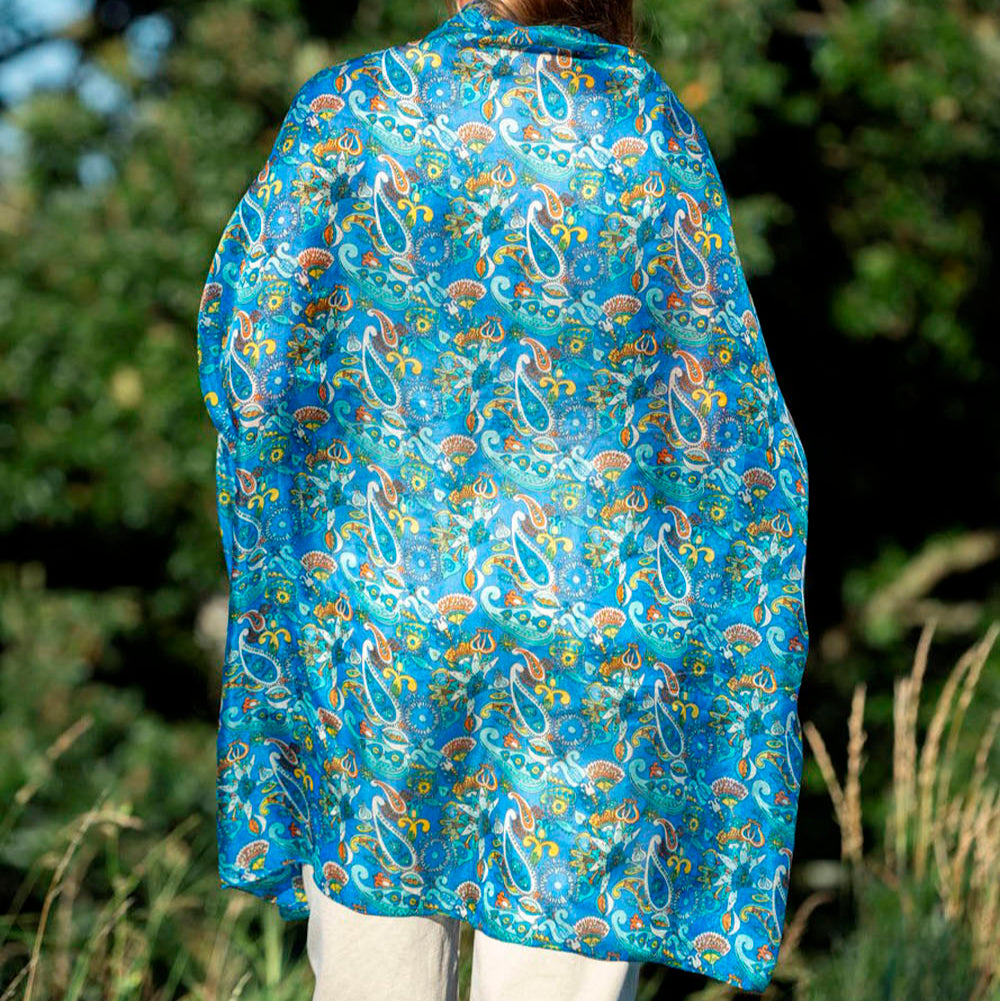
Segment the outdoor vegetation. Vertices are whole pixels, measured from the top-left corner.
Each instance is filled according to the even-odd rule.
[[[214,437],[196,378],[195,320],[204,277],[228,214],[264,161],[293,93],[317,69],[353,54],[418,37],[448,15],[443,0],[126,2],[0,0],[0,820],[0,1001],[264,1001],[305,1001],[312,993],[303,922],[283,923],[274,907],[217,885],[214,824],[215,738],[226,594],[214,496]],[[807,749],[785,933],[768,1001],[997,1001],[1000,997],[1000,431],[997,302],[1000,213],[1000,11],[992,0],[638,0],[640,47],[704,127],[731,200],[737,237],[774,368],[805,445],[810,468],[810,527],[806,595],[811,648],[799,703]],[[647,964],[641,1001],[736,998],[723,983]]]

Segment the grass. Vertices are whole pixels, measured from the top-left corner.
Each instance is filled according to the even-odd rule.
[[[841,781],[821,735],[810,721],[802,729],[831,798],[855,921],[854,928],[836,940],[825,957],[805,952],[803,943],[811,913],[834,898],[827,892],[810,895],[787,921],[775,981],[764,996],[776,999],[790,982],[799,1001],[994,1001],[1000,1000],[1000,790],[990,764],[1000,722],[996,711],[973,746],[963,728],[1000,626],[997,622],[959,658],[946,677],[923,729],[918,724],[934,621],[920,633],[911,671],[896,681],[893,694],[892,783],[886,794],[886,823],[878,847],[867,848],[862,813],[862,780],[868,736],[864,727],[866,686],[855,687],[847,720],[846,768]],[[314,981],[304,954],[304,922],[293,935],[275,909],[241,893],[221,893],[216,880],[214,835],[202,814],[194,814],[164,834],[149,829],[111,782],[91,805],[47,838],[53,844],[37,852],[0,921],[0,1001],[169,1001],[290,1001],[310,998]],[[95,721],[84,713],[50,743],[0,816],[0,844],[16,839],[36,797],[58,772],[60,760],[87,739]],[[638,1001],[652,1001],[663,993],[664,969],[646,965]],[[461,996],[467,998],[471,928],[462,935]],[[726,985],[712,981],[696,996],[704,1001],[734,996]]]
[[[988,768],[1000,721],[996,711],[979,739],[969,773],[956,782],[957,755],[966,715],[999,630],[1000,623],[992,622],[983,638],[970,646],[951,669],[938,697],[921,743],[918,739],[918,712],[935,620],[930,620],[921,631],[910,674],[895,680],[893,701],[892,788],[881,850],[865,855],[861,809],[861,773],[863,768],[865,684],[855,686],[848,723],[848,750],[845,782],[839,781],[823,738],[809,721],[802,727],[830,794],[841,835],[841,858],[850,870],[859,926],[835,944],[831,957],[800,976],[802,996],[814,1001],[827,998],[848,1001],[923,999],[930,1001],[979,1001],[1000,996],[1000,787]]]

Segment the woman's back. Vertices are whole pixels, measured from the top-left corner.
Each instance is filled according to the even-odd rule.
[[[805,455],[772,370],[734,242],[725,196],[703,132],[641,55],[580,28],[515,24],[467,6],[420,39],[325,68],[300,89],[265,166],[234,211],[209,274],[199,318],[201,381],[218,434],[219,516],[232,589],[220,736],[220,869],[224,882],[276,900],[286,918],[306,914],[299,867],[311,861],[330,895],[378,913],[445,911],[504,938],[612,959],[640,959],[698,970],[756,991],[768,983],[780,940],[802,762],[796,698],[809,640],[803,598],[808,482]]]

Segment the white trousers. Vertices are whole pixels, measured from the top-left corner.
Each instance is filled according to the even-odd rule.
[[[315,884],[311,865],[303,865],[303,879],[310,909],[307,927],[307,954],[317,982],[312,1001],[458,1001],[458,952],[461,920],[444,915],[415,915],[400,917],[361,913],[328,897]],[[635,1001],[641,962],[599,960],[577,954],[492,939],[477,928],[474,937],[471,1001]]]

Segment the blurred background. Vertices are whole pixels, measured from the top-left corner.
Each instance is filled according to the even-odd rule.
[[[325,64],[422,35],[450,13],[442,0],[206,0],[0,0],[0,971],[0,999],[308,999],[312,990],[303,922],[282,922],[273,906],[217,887],[214,820],[215,736],[227,594],[214,503],[214,431],[203,408],[197,377],[194,325],[203,282],[225,220],[262,164],[297,87]],[[806,593],[811,650],[799,702],[807,746],[785,935],[768,999],[949,1001],[1000,997],[1000,643],[1000,382],[998,320],[1000,220],[1000,11],[991,0],[638,0],[639,47],[704,126],[731,201],[738,241],[775,371],[804,442],[810,469],[810,525]],[[736,998],[722,983],[647,964],[640,999]]]

